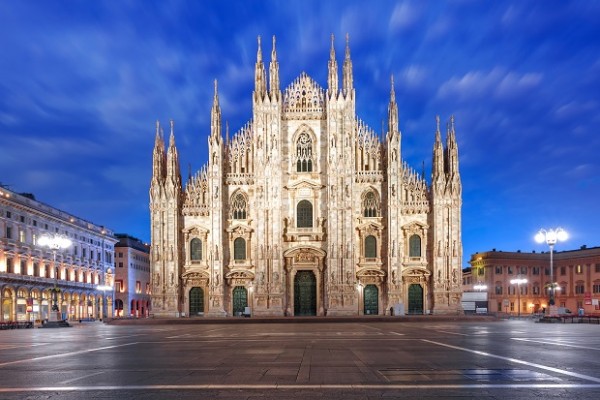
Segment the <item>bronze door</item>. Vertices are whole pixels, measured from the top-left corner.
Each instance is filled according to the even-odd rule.
[[[204,311],[204,292],[202,288],[198,287],[193,287],[189,293],[189,310],[190,316],[201,315]]]
[[[378,289],[376,285],[366,285],[364,289],[364,315],[378,315]]]
[[[316,277],[312,271],[298,271],[294,279],[294,316],[316,316]]]
[[[410,284],[408,292],[408,314],[423,314],[423,288],[418,284]]]
[[[233,289],[233,316],[244,314],[245,309],[248,305],[248,299],[246,287],[238,286]]]

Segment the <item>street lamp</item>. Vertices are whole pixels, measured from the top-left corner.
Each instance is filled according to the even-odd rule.
[[[510,281],[510,283],[514,285],[515,283],[517,286],[518,308],[518,318],[520,318],[520,312],[521,308],[520,304],[520,285],[523,284],[527,283],[527,279],[525,278],[515,278]]]
[[[54,286],[52,290],[52,311],[49,316],[49,321],[57,323],[56,322],[62,321],[62,316],[58,304],[58,294],[59,290],[58,285],[58,268],[56,264],[56,254],[58,250],[66,249],[72,245],[72,241],[67,237],[60,235],[43,235],[38,239],[38,244],[41,246],[48,247],[53,252],[53,263],[55,279]]]
[[[535,238],[536,242],[541,243],[546,242],[550,249],[550,291],[549,306],[553,306],[555,303],[554,294],[555,296],[555,285],[553,274],[553,255],[554,245],[559,241],[564,241],[568,239],[568,235],[566,231],[559,227],[560,228],[546,230],[542,229],[536,234]]]
[[[102,291],[103,293],[103,298],[102,309],[103,319],[107,319],[107,301],[105,293],[108,290],[112,291],[113,287],[112,286],[104,285],[99,285],[98,284],[97,289]]]

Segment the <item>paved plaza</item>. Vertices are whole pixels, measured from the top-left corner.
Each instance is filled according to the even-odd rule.
[[[504,399],[600,399],[600,326],[585,324],[543,324],[528,320],[471,320],[455,321],[423,317],[419,322],[408,322],[361,319],[351,322],[335,322],[322,319],[300,323],[261,322],[250,319],[228,323],[173,324],[109,325],[99,322],[75,324],[72,328],[54,329],[25,329],[0,332],[0,399],[276,399]]]

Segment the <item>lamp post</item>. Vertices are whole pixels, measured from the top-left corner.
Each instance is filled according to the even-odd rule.
[[[56,323],[63,320],[58,304],[58,268],[56,264],[56,254],[58,250],[64,250],[72,245],[72,241],[67,237],[60,235],[43,235],[38,239],[38,244],[41,246],[47,247],[52,250],[53,258],[54,275],[55,279],[54,286],[52,290],[52,308],[49,317],[49,321]]]
[[[107,300],[105,294],[107,290],[113,291],[113,287],[112,286],[104,285],[100,285],[96,287],[98,288],[97,289],[102,291],[103,293],[102,312],[103,317],[101,318],[106,319],[107,317]]]
[[[520,298],[520,285],[523,284],[527,283],[527,279],[525,278],[515,278],[510,281],[511,284],[516,284],[517,286],[518,307],[518,318],[520,318],[521,307]]]
[[[568,239],[568,235],[566,231],[559,227],[560,228],[545,230],[547,229],[542,229],[536,234],[535,238],[536,242],[541,243],[546,242],[550,249],[550,287],[549,306],[553,306],[555,303],[555,286],[553,268],[553,251],[555,244],[559,241],[564,241]]]

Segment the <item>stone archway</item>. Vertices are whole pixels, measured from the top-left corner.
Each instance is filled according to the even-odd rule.
[[[315,247],[307,246],[288,250],[284,253],[286,276],[287,274],[286,284],[285,315],[307,315],[324,316],[324,280],[323,276],[325,252],[321,249]],[[314,306],[311,304],[314,300]]]
[[[408,270],[403,273],[403,282],[405,297],[405,304],[407,304],[406,312],[410,314],[424,314],[428,313],[429,307],[428,303],[429,289],[429,283],[431,274],[429,270],[422,268],[414,268]]]

